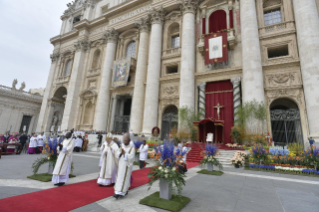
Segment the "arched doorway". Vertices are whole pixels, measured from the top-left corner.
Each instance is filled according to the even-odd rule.
[[[50,131],[58,131],[58,130],[62,123],[62,120],[64,112],[66,97],[67,93],[67,89],[64,87],[59,87],[55,92],[52,99],[51,99],[50,115],[48,119],[47,129],[45,130]]]
[[[291,100],[283,98],[282,99],[278,99],[272,102],[270,106],[271,127],[272,129],[273,138],[275,145],[279,145],[284,146],[294,142],[303,143],[303,139],[301,122],[300,117],[300,112],[297,104]]]
[[[164,111],[162,115],[162,119],[161,134],[161,139],[163,139],[168,138],[169,134],[169,133],[173,127],[178,125],[178,108],[175,106],[173,105],[169,105]]]

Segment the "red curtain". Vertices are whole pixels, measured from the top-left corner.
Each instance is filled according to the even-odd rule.
[[[229,10],[229,14],[230,24],[230,28],[231,28],[235,27],[233,25],[233,10]]]
[[[209,18],[209,33],[215,33],[221,30],[227,29],[227,23],[226,12],[222,10],[218,10],[211,14],[211,16]]]
[[[202,34],[205,35],[206,33],[206,18],[203,18],[202,21]]]
[[[207,83],[206,88],[206,117],[209,118],[213,118],[218,119],[217,110],[217,109],[213,107],[215,106],[219,103],[220,105],[225,107],[220,109],[220,119],[224,121],[224,140],[225,144],[231,142],[230,136],[231,128],[232,127],[234,123],[233,102],[233,91],[232,93],[233,88],[232,84],[228,79],[227,81],[223,81]],[[207,92],[217,92],[212,94],[207,94]],[[218,136],[221,136],[220,132],[218,132]],[[220,140],[219,137],[218,140]]]

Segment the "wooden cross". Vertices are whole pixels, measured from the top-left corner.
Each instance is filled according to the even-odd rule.
[[[215,109],[217,109],[218,120],[220,120],[220,109],[225,107],[223,106],[221,106],[218,102],[217,106],[214,106]]]

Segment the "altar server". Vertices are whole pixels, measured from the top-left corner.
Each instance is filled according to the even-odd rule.
[[[142,135],[143,142],[143,143],[140,147],[139,149],[140,155],[139,155],[140,169],[144,168],[146,164],[145,165],[145,161],[147,160],[148,151],[148,147],[149,149],[147,142],[146,144],[146,140],[144,139],[143,138],[145,138],[145,137],[146,136]]]
[[[80,152],[81,149],[83,144],[83,140],[81,136],[82,135],[78,135],[78,136],[75,141],[75,150],[74,148],[75,152]]]
[[[105,146],[102,153],[102,162],[99,177],[97,183],[101,186],[106,186],[111,185],[111,184],[116,182],[116,178],[117,174],[119,160],[115,155],[115,154],[119,149],[118,145],[112,140],[112,136],[109,132],[106,139]]]
[[[27,153],[30,154],[34,154],[36,153],[37,141],[37,136],[35,133],[30,139],[29,147]]]
[[[116,153],[116,157],[119,158],[119,162],[118,175],[116,181],[116,183],[114,187],[115,193],[113,196],[117,199],[121,196],[124,196],[128,194],[128,191],[131,184],[130,180],[131,178],[133,164],[134,160],[135,152],[135,148],[131,146],[130,145],[130,136],[127,132],[125,135],[124,133],[124,141],[119,149]]]
[[[42,153],[43,147],[45,143],[46,138],[43,132],[41,134],[37,136],[37,143],[38,153]]]
[[[73,138],[72,137],[73,130],[70,131],[72,132],[68,132],[65,137],[64,141],[62,143],[62,150],[61,150],[59,155],[53,172],[52,183],[56,186],[61,186],[65,184],[69,179],[69,175],[71,167],[73,153],[74,145],[75,147],[75,142]]]

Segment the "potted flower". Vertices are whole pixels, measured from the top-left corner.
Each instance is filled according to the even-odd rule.
[[[244,164],[245,160],[245,158],[246,154],[244,152],[238,151],[237,151],[231,160],[232,164],[234,164],[235,168],[238,168]]]
[[[155,181],[159,180],[160,186],[160,198],[170,200],[172,197],[172,192],[180,196],[185,182],[184,177],[186,177],[182,169],[182,165],[179,158],[176,156],[174,143],[169,141],[164,141],[162,145],[158,146],[155,150],[156,151],[155,158],[157,161],[157,166],[152,167],[148,175],[150,188]]]
[[[200,163],[202,166],[206,164],[207,164],[207,170],[209,171],[213,171],[213,165],[220,167],[219,168],[219,170],[221,170],[223,169],[222,165],[215,156],[216,156],[218,149],[215,145],[209,144],[207,144],[204,151],[201,152],[201,156],[203,156],[204,157]]]

